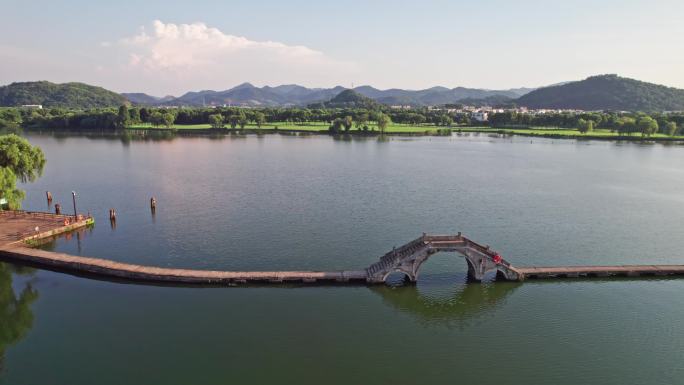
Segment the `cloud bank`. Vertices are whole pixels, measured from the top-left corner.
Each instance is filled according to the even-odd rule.
[[[142,26],[137,34],[120,39],[115,46],[104,42],[101,47],[117,49],[122,67],[131,77],[136,75],[148,82],[168,85],[169,90],[206,88],[223,89],[241,82],[249,81],[266,84],[296,83],[331,85],[350,77],[357,69],[355,64],[335,59],[321,52],[302,45],[290,45],[275,41],[255,41],[245,37],[227,34],[216,28],[210,27],[203,23],[181,24],[165,23],[156,19],[150,28]]]

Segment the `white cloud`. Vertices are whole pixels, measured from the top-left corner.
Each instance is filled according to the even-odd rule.
[[[302,45],[291,45],[275,41],[255,41],[245,37],[227,34],[216,28],[210,27],[203,23],[181,24],[165,23],[156,19],[152,24],[151,28],[141,27],[137,34],[120,39],[116,46],[121,61],[129,76],[144,75],[147,82],[166,83],[169,87],[173,83],[175,89],[183,88],[196,89],[204,87],[221,88],[247,81],[264,84],[298,83],[321,85],[332,85],[350,78],[357,70],[357,66],[352,63],[334,59],[321,52]]]

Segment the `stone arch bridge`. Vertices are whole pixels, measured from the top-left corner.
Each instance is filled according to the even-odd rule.
[[[434,254],[440,252],[455,252],[461,254],[465,259],[468,265],[468,278],[473,281],[481,281],[486,274],[496,272],[497,276],[509,280],[520,280],[522,276],[520,272],[498,254],[487,246],[480,245],[459,234],[455,235],[428,235],[424,233],[422,236],[398,248],[394,249],[381,257],[379,261],[365,269],[368,283],[383,283],[389,275],[395,272],[400,272],[405,274],[411,282],[417,282],[420,266]]]

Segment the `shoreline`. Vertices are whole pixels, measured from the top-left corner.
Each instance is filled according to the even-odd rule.
[[[24,128],[20,131],[59,134],[76,134],[80,135],[101,134],[121,135],[132,134],[168,136],[172,135],[189,136],[235,136],[279,134],[283,135],[300,136],[362,137],[375,138],[386,136],[421,137],[448,137],[460,134],[491,134],[503,136],[514,136],[549,139],[590,140],[644,143],[649,142],[676,143],[680,142],[684,143],[684,136],[655,136],[645,137],[638,135],[618,135],[570,133],[571,129],[558,129],[558,131],[566,131],[566,133],[554,133],[552,129],[538,129],[530,128],[518,129],[469,126],[470,127],[459,127],[428,129],[421,131],[389,131],[382,134],[377,131],[366,132],[354,130],[338,134],[332,134],[326,130],[288,129],[262,128],[230,129],[192,128],[167,128],[139,127],[116,130],[58,130],[46,128]],[[450,130],[449,134],[444,133],[446,129]]]
[[[650,137],[623,135],[613,135],[583,134],[578,132],[577,134],[565,134],[553,133],[553,130],[543,129],[536,129],[532,128],[528,129],[492,128],[474,128],[464,127],[454,129],[453,132],[460,133],[480,133],[493,134],[505,136],[513,136],[530,137],[550,139],[590,140],[633,142],[684,142],[684,136],[666,137],[658,136],[654,137]],[[533,131],[535,132],[524,132],[521,130]]]

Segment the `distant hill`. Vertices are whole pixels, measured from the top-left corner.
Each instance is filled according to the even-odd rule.
[[[159,98],[143,93],[122,93],[121,95],[133,104],[136,105],[153,105],[159,102]]]
[[[514,94],[518,97],[522,96],[536,90],[536,88],[521,87],[519,88],[514,88],[506,90],[507,91],[512,94]]]
[[[488,106],[489,107],[512,107],[517,106],[516,99],[507,96],[501,95],[494,95],[481,98],[468,98],[459,100],[459,104],[478,107]]]
[[[599,75],[582,80],[538,89],[520,97],[516,102],[518,105],[532,108],[598,110],[638,111],[663,111],[684,110],[684,90],[664,86],[612,75]]]
[[[422,90],[407,90],[397,89],[379,90],[369,86],[354,87],[354,90],[363,95],[371,98],[382,104],[395,105],[427,106],[434,105],[453,104],[465,99],[482,99],[494,96],[504,96],[510,98],[517,98],[521,95],[522,89],[512,90],[495,90],[475,89],[462,87],[458,87],[451,89],[444,87],[434,87]]]
[[[46,81],[37,81],[35,82],[19,82],[0,87],[0,106],[18,106],[32,104],[40,104],[46,107],[58,107],[84,109],[87,108],[119,106],[127,102],[126,98],[118,94],[100,87],[88,85],[83,83],[69,83],[57,84]]]
[[[319,103],[322,107],[333,108],[373,108],[379,104],[372,99],[357,92],[351,89],[347,89],[342,91],[327,102]]]
[[[222,105],[262,107],[275,106],[302,106],[314,102],[328,100],[343,90],[343,86],[329,89],[313,88],[308,88],[297,85],[283,85],[275,87],[266,86],[261,88],[248,83],[244,83],[228,90],[222,91],[207,90],[196,92],[189,92],[177,98],[165,102],[166,105],[187,106],[201,106]]]
[[[134,105],[145,105],[150,106],[159,105],[164,103],[170,100],[174,100],[176,98],[172,96],[159,97],[153,96],[143,93],[122,93],[121,95],[123,96]]]

